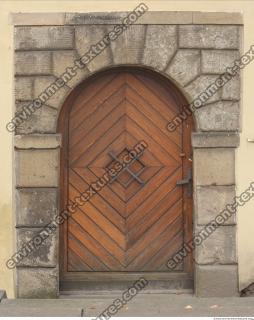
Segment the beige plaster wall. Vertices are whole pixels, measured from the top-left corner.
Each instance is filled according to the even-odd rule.
[[[12,188],[12,135],[5,128],[6,123],[11,119],[13,110],[13,46],[12,41],[13,27],[10,23],[9,13],[14,12],[57,12],[61,11],[76,12],[103,11],[124,11],[131,10],[140,2],[136,1],[110,1],[60,0],[30,1],[0,0],[0,7],[0,78],[1,100],[0,115],[0,129],[1,163],[0,178],[1,184],[0,197],[0,288],[6,289],[9,297],[14,297],[14,289],[13,272],[8,270],[5,266],[5,261],[13,253],[13,239]],[[237,152],[237,165],[236,169],[237,181],[237,192],[241,193],[254,179],[253,161],[254,157],[254,144],[248,143],[246,138],[254,138],[254,99],[253,95],[254,73],[254,62],[243,71],[242,131],[241,138],[241,145]],[[166,1],[144,1],[151,11],[199,11],[242,12],[244,17],[244,52],[254,43],[254,1],[246,1],[217,0],[209,1],[174,1],[168,0]],[[241,289],[254,280],[254,247],[253,243],[254,221],[254,199],[238,212],[238,245],[239,267],[239,283]]]

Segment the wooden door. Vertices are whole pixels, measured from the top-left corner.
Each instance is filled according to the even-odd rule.
[[[60,115],[59,128],[63,135],[63,144],[61,160],[61,209],[64,210],[68,204],[76,202],[78,197],[92,186],[97,191],[83,204],[79,203],[76,207],[76,211],[63,227],[61,231],[61,266],[63,275],[79,273],[79,275],[97,272],[120,272],[170,272],[166,265],[169,258],[182,247],[184,242],[190,239],[192,231],[192,196],[185,186],[177,185],[177,182],[187,176],[191,169],[191,149],[190,145],[191,119],[186,120],[174,133],[167,130],[167,122],[178,114],[186,101],[173,84],[150,71],[123,68],[99,74],[73,92],[66,102]],[[191,272],[191,259],[189,255],[183,263],[177,266],[176,271]],[[120,162],[124,167],[106,182],[102,178],[118,166]],[[130,163],[124,164],[131,150],[133,158]]]

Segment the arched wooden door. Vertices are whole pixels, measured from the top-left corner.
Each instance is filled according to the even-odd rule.
[[[76,274],[87,277],[94,272],[104,273],[106,278],[109,273],[124,272],[170,272],[166,265],[169,258],[182,247],[184,242],[190,239],[192,232],[192,197],[190,188],[176,183],[191,173],[191,149],[190,134],[192,129],[190,118],[174,132],[170,132],[166,129],[168,121],[177,115],[186,102],[184,98],[172,83],[151,71],[128,68],[122,68],[105,72],[94,77],[74,91],[65,103],[59,119],[59,130],[63,136],[63,143],[61,161],[61,209],[64,210],[69,203],[75,204],[75,212],[61,230],[61,259],[62,277],[70,278]],[[186,273],[191,273],[191,258],[189,255],[183,263],[177,266],[176,271]]]

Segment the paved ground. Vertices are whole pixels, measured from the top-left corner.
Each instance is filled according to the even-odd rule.
[[[190,294],[142,294],[140,293],[124,306],[116,315],[119,316],[231,316],[229,317],[237,316],[254,317],[254,297],[244,298],[197,298]],[[0,316],[91,316],[95,317],[101,314],[112,303],[114,299],[121,297],[121,293],[116,293],[111,295],[92,295],[70,299],[65,298],[54,300],[35,300],[21,299],[17,300],[7,299],[3,299],[0,305]]]

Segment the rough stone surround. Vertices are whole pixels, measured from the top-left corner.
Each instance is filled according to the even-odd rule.
[[[240,55],[242,16],[237,13],[164,12],[147,12],[136,24],[132,26],[98,56],[69,83],[39,109],[24,123],[17,127],[15,141],[17,247],[29,239],[52,219],[58,208],[59,186],[59,152],[62,138],[56,133],[57,118],[63,102],[73,88],[92,74],[102,69],[120,65],[142,66],[153,70],[171,79],[180,89],[190,102],[196,97],[224,71]],[[98,41],[127,13],[57,14],[22,13],[12,16],[15,27],[15,90],[16,114],[31,101],[55,79],[63,73],[66,67],[73,65],[73,61],[87,51],[91,45]],[[240,81],[239,77],[231,81],[207,101],[206,106],[195,112],[196,131],[193,135],[192,142],[194,157],[194,229],[198,230],[216,216],[235,195],[235,149],[239,143]],[[234,216],[195,251],[195,289],[198,296],[230,296],[238,294],[237,283],[238,279],[236,249],[236,220]],[[17,270],[17,297],[57,297],[59,284],[58,267],[58,237],[57,233],[47,240],[39,250],[22,261]]]

